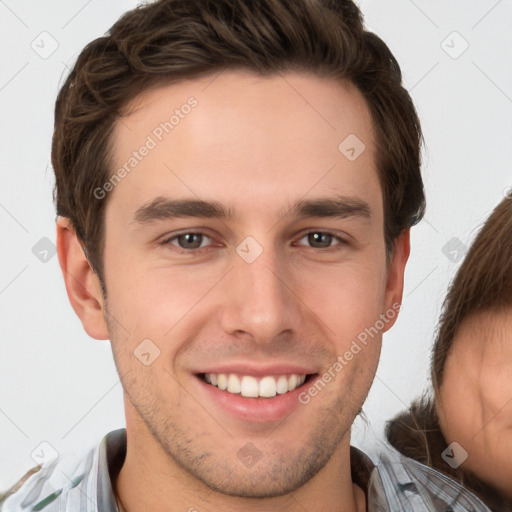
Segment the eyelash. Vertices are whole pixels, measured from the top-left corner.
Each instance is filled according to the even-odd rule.
[[[172,245],[172,250],[173,250],[180,254],[186,254],[201,253],[205,250],[209,250],[210,246],[202,247],[191,249],[184,249],[176,245],[171,244],[171,242],[178,239],[179,237],[190,234],[203,236],[213,240],[209,235],[201,231],[189,231],[177,234],[162,241],[160,245],[164,246],[168,246]],[[329,235],[339,243],[325,248],[319,248],[309,247],[314,250],[329,253],[340,249],[344,246],[348,245],[348,242],[340,237],[329,231],[315,230],[303,233],[298,240],[299,241],[311,234]]]

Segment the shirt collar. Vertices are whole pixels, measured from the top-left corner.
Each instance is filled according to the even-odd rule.
[[[351,445],[350,449],[351,477],[353,482],[364,491],[366,499],[366,503],[368,503],[368,491],[371,474],[375,468],[375,466],[369,456],[359,449]]]
[[[102,440],[99,447],[98,469],[97,480],[97,494],[98,510],[105,512],[119,512],[114,493],[113,486],[126,457],[127,437],[125,428],[121,428],[107,434]]]

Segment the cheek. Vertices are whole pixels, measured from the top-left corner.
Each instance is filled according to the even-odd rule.
[[[330,341],[333,354],[339,364],[331,368],[332,372],[341,376],[341,381],[347,383],[359,383],[352,391],[358,391],[372,382],[378,364],[381,347],[382,331],[388,321],[396,316],[396,310],[388,317],[382,316],[385,288],[385,279],[381,277],[385,269],[378,269],[374,262],[365,266],[359,264],[348,265],[324,274],[301,272],[301,291],[303,299],[320,320],[319,325],[324,326],[325,339]],[[348,393],[352,392],[351,384]]]
[[[492,422],[495,429],[500,430],[507,430],[512,434],[512,366],[502,362],[494,361],[492,365],[489,365],[485,368],[480,381],[480,390],[485,416],[489,422]]]
[[[464,446],[464,442],[468,443],[474,433],[474,429],[479,429],[481,425],[481,414],[478,413],[480,406],[478,397],[475,393],[474,382],[469,382],[464,368],[460,367],[461,362],[457,365],[453,363],[453,353],[447,361],[439,398],[439,403],[438,407],[441,430],[448,443],[456,441]]]
[[[460,437],[471,438],[483,428],[495,430],[512,428],[512,406],[511,393],[512,373],[511,369],[497,362],[492,364],[460,358],[458,364],[453,364],[453,359],[449,358],[446,368],[441,394],[443,409],[441,413],[442,419],[441,425],[444,431],[452,437]]]
[[[210,272],[202,272],[192,268],[148,268],[132,266],[109,287],[109,309],[113,314],[117,313],[127,325],[127,330],[147,336],[151,335],[161,338],[167,335],[178,322],[192,312],[212,287],[218,279]]]
[[[329,322],[335,332],[353,336],[364,330],[373,326],[383,311],[385,288],[385,271],[384,264],[381,269],[374,260],[363,266],[360,262],[355,262],[331,269],[323,273],[305,271],[300,273],[301,290],[308,303],[315,305],[319,314]]]

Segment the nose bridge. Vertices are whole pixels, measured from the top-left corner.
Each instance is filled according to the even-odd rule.
[[[260,249],[260,254],[253,259],[246,256],[242,250],[249,248],[249,252],[256,248],[242,245],[238,247],[233,263],[233,268],[226,283],[225,297],[223,313],[223,326],[227,333],[244,332],[252,336],[254,341],[260,343],[267,343],[284,331],[296,329],[300,316],[294,295],[290,289],[289,278],[282,261],[272,247],[268,246]]]

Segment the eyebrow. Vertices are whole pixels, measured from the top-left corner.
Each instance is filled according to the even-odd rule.
[[[135,212],[134,219],[137,224],[145,224],[160,220],[170,220],[174,218],[192,217],[201,218],[216,218],[225,219],[235,217],[237,213],[233,210],[225,208],[223,204],[217,201],[208,201],[192,199],[184,199],[174,200],[162,197],[158,197],[142,206]],[[303,217],[347,218],[348,217],[371,218],[371,209],[368,203],[359,198],[340,196],[324,198],[309,200],[298,200],[286,211],[280,213],[280,217],[290,216]]]

